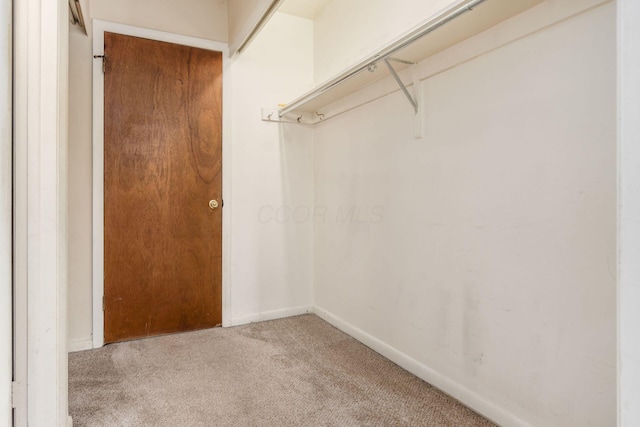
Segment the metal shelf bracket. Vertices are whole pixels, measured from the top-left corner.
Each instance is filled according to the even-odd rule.
[[[394,79],[409,101],[413,107],[416,114],[418,113],[418,103],[416,99],[410,94],[407,88],[400,78],[395,70],[392,66],[389,61],[393,61],[400,62],[407,64],[416,65],[410,62],[401,60],[397,60],[393,58],[386,58],[382,61],[384,61]]]

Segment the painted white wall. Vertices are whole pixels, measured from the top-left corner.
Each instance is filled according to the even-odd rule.
[[[92,39],[84,34],[78,26],[70,26],[69,33],[69,114],[70,119],[69,134],[68,200],[69,230],[69,316],[68,333],[70,350],[89,348],[91,340],[92,298],[92,244],[91,240],[92,220],[91,202],[92,192],[92,121],[91,117],[92,105]],[[90,15],[90,9],[83,7],[88,33],[92,34]]]
[[[640,244],[640,154],[640,86],[638,79],[640,68],[640,4],[636,1],[618,0],[618,59],[619,177],[619,297],[618,302],[619,334],[619,426],[628,427],[640,425],[640,335],[637,330],[640,323]]]
[[[413,111],[400,91],[319,125],[314,134],[315,203],[327,213],[315,223],[314,302],[322,315],[381,348],[425,378],[504,425],[567,426],[610,426],[616,423],[616,190],[615,5],[611,2],[571,17],[571,7],[578,13],[586,5],[581,1],[552,0],[422,63],[420,72],[431,77],[423,82],[427,133],[423,139],[413,139]],[[555,24],[546,20],[564,8]]]
[[[232,320],[234,324],[306,311],[311,305],[313,223],[306,217],[304,209],[313,205],[313,193],[312,130],[296,125],[279,125],[260,121],[261,107],[273,107],[309,89],[312,83],[313,45],[312,21],[280,13],[276,13],[253,42],[241,54],[233,57],[231,67],[232,89],[232,203],[230,212],[232,220]]]
[[[319,84],[374,52],[381,46],[406,33],[456,1],[449,0],[375,0],[334,0],[324,7],[314,20],[314,53],[315,57],[314,74],[314,83]]]
[[[246,40],[257,25],[264,14],[274,2],[274,0],[231,0],[228,4],[228,37],[230,54],[232,57],[242,43]]]
[[[182,0],[177,2],[173,0],[91,0],[91,17],[97,19],[168,32],[223,42],[227,42],[227,0]]]
[[[2,66],[0,70],[0,284],[0,345],[0,426],[10,426],[12,422],[11,389],[12,375],[12,277],[12,88],[12,41],[10,35],[12,31],[12,6],[10,1],[2,1],[0,5],[0,62]]]
[[[271,0],[232,0],[228,5],[228,36],[229,44],[233,45],[238,43],[237,39],[244,38],[240,34],[242,31],[248,17],[253,14],[255,10],[260,10],[262,13],[271,4]]]

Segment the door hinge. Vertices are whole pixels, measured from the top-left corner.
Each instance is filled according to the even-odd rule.
[[[21,408],[25,406],[26,400],[26,388],[23,383],[18,382],[14,381],[11,383],[12,401],[12,408]]]
[[[102,300],[102,310],[105,311],[105,299],[103,295]]]
[[[107,58],[106,55],[102,54],[104,55],[93,55],[93,58],[96,59],[101,58],[102,60],[102,69],[103,75],[106,71],[106,62]]]

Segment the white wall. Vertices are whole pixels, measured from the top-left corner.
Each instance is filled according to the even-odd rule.
[[[248,34],[242,34],[245,25],[251,26],[257,22],[247,22],[247,18],[255,13],[256,9],[260,11],[256,15],[261,15],[271,3],[271,0],[232,0],[228,5],[228,40],[231,45],[237,44]]]
[[[619,322],[619,425],[625,427],[640,425],[640,358],[640,335],[637,330],[640,323],[640,172],[638,166],[640,162],[640,88],[638,77],[640,73],[640,29],[638,25],[640,18],[640,4],[636,1],[618,0],[618,45],[619,147],[619,246],[620,254],[618,314]]]
[[[135,0],[91,0],[91,18],[141,27],[223,42],[227,42],[227,0]]]
[[[273,107],[294,97],[310,88],[312,83],[312,21],[277,12],[248,48],[234,58],[231,67],[232,89],[232,219],[232,320],[234,324],[308,310],[311,303],[313,225],[300,208],[294,218],[293,212],[296,208],[312,206],[313,200],[312,130],[296,125],[280,125],[260,121],[261,107]]]
[[[315,203],[329,213],[315,225],[314,302],[324,317],[349,330],[502,425],[569,426],[610,426],[616,423],[616,190],[615,5],[611,3],[570,16],[588,6],[582,1],[552,0],[420,64],[422,74],[432,76],[424,82],[426,133],[424,139],[414,140],[412,110],[400,91],[317,126],[314,137]],[[563,9],[555,24],[547,20]]]
[[[314,21],[314,54],[315,58],[314,73],[314,83],[319,84],[352,65],[360,59],[365,58],[385,44],[414,28],[452,3],[452,0],[404,0],[400,2],[396,0],[334,0],[321,11]]]
[[[232,320],[237,323],[272,315],[294,312],[305,309],[311,304],[311,224],[264,224],[258,221],[259,208],[264,204],[307,203],[312,183],[310,152],[311,148],[303,143],[295,144],[292,140],[307,137],[296,127],[284,127],[289,142],[279,143],[279,126],[260,122],[260,108],[275,105],[310,87],[312,78],[312,24],[308,20],[284,16],[276,17],[264,29],[259,40],[233,62],[229,74],[223,77],[232,81],[231,97],[233,128],[231,134],[232,157],[231,166],[233,173],[232,195],[225,194],[225,215],[230,215],[232,224]],[[91,223],[92,189],[91,94],[92,40],[72,27],[70,38],[70,118],[71,122],[69,142],[69,255],[70,259],[69,320],[70,350],[90,348],[92,328],[91,297]],[[182,3],[174,3],[171,9],[163,8],[162,22],[156,22],[153,28],[208,39],[207,32],[195,32],[182,23],[198,20],[199,9],[182,7]],[[108,20],[117,15],[123,17],[119,22],[131,25],[144,25],[137,9],[129,9],[120,3],[116,11],[110,11],[107,6],[114,3],[98,0],[91,3],[90,15],[96,19]],[[220,28],[207,29],[218,34],[218,40],[226,39],[226,25],[223,38],[219,32]],[[220,6],[215,13],[227,13],[222,2],[214,2]],[[285,157],[292,165],[283,168]],[[123,19],[129,16],[136,17],[130,21]]]
[[[12,11],[11,2],[5,1],[0,4],[0,61],[3,65],[0,69],[0,284],[0,339],[0,426],[10,426],[12,422],[11,397],[12,365],[12,249],[12,91],[12,43],[10,35],[12,31]]]
[[[231,0],[228,4],[228,35],[230,56],[233,56],[236,51],[247,38],[258,24],[260,20],[275,0]]]
[[[91,285],[92,275],[92,248],[91,241],[92,219],[91,206],[92,184],[92,145],[91,141],[92,129],[91,113],[92,109],[92,50],[91,37],[86,36],[78,26],[70,26],[69,33],[69,114],[70,121],[69,132],[68,203],[69,225],[69,288],[68,301],[69,315],[68,333],[71,350],[88,347],[91,341],[92,291]],[[92,34],[89,8],[83,8],[88,33]]]

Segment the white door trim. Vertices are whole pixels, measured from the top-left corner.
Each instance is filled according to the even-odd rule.
[[[103,55],[104,31],[195,47],[222,52],[223,60],[223,128],[222,136],[223,158],[223,198],[224,202],[222,232],[223,257],[222,264],[222,310],[223,326],[229,326],[231,301],[230,260],[231,201],[229,196],[231,192],[231,170],[230,117],[230,82],[228,45],[224,43],[104,21],[93,19],[93,55]],[[93,65],[93,234],[92,238],[93,252],[93,307],[92,336],[93,348],[104,346],[104,317],[103,312],[104,278],[104,193],[103,185],[104,171],[103,163],[104,131],[104,79],[101,60],[95,59]]]
[[[68,1],[27,0],[13,2],[14,12],[13,136],[14,140],[14,236],[14,305],[15,336],[14,380],[19,384],[20,397],[15,409],[14,424],[21,426],[67,426],[69,421],[67,391],[68,377],[66,329],[67,267],[67,212],[66,188],[68,69]]]
[[[640,397],[640,336],[637,331],[640,318],[640,173],[638,166],[640,155],[640,124],[637,119],[640,112],[640,84],[637,77],[640,70],[640,29],[637,24],[640,17],[640,4],[635,0],[619,0],[617,4],[618,18],[617,24],[618,60],[618,197],[618,378],[618,427],[640,426],[640,408],[638,404]]]
[[[0,3],[0,28],[10,30],[0,32],[0,63],[4,64],[0,70],[0,283],[6,284],[0,287],[0,425],[11,425],[12,419],[12,395],[13,359],[12,354],[13,344],[12,319],[13,315],[12,300],[12,285],[13,280],[12,265],[12,162],[12,42],[10,37],[12,25],[12,2],[6,2]]]

